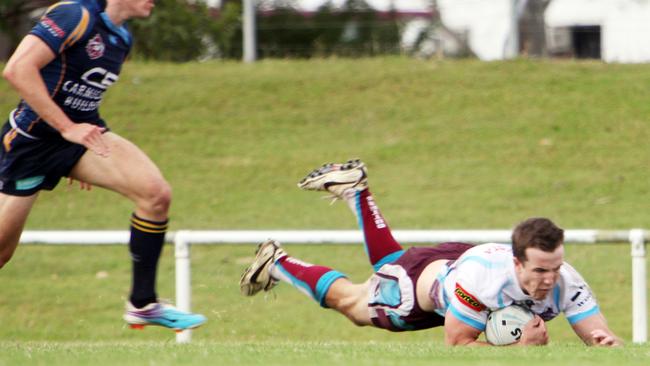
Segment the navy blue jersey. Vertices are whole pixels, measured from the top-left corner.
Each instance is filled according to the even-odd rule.
[[[29,33],[38,37],[47,44],[57,57],[41,70],[41,75],[53,100],[73,122],[85,122],[103,126],[98,109],[107,88],[117,81],[122,65],[130,50],[132,42],[130,34],[126,27],[114,25],[103,11],[104,2],[100,0],[74,0],[59,2],[50,7],[45,14]],[[37,138],[48,138],[61,136],[56,130],[40,119],[25,101],[21,101],[16,110],[11,113],[10,120],[20,133],[28,137]]]

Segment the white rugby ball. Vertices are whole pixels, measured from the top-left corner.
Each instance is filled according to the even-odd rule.
[[[535,317],[533,312],[523,306],[515,305],[511,305],[491,312],[488,316],[485,333],[487,341],[493,345],[507,345],[517,342],[521,338],[525,324]]]

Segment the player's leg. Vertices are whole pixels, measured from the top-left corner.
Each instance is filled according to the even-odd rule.
[[[4,266],[11,258],[17,246],[27,218],[32,207],[39,193],[36,193],[25,197],[8,195],[0,192],[0,268]]]
[[[395,240],[387,223],[380,211],[369,189],[369,188],[360,191],[356,190],[347,190],[344,195],[344,198],[357,218],[360,229],[363,231],[365,248],[371,264],[376,272],[384,264],[392,262],[400,257],[404,252],[402,246]]]
[[[358,160],[352,160],[342,164],[327,164],[313,171],[297,185],[302,189],[324,191],[328,191],[335,197],[345,200],[357,219],[358,225],[363,232],[366,252],[375,271],[385,264],[393,261],[400,257],[404,251],[400,244],[395,240],[387,223],[380,211],[368,187],[367,176],[367,171],[364,163]]]
[[[339,278],[331,286],[326,296],[326,306],[336,310],[345,316],[356,325],[361,326],[373,325],[369,314],[368,305],[368,281],[361,284],[354,284],[346,278]]]
[[[171,201],[171,188],[157,167],[142,150],[129,141],[109,131],[103,135],[112,152],[106,158],[87,151],[71,171],[70,176],[81,181],[117,192],[131,200],[135,205],[135,210],[131,217],[131,232],[129,247],[131,253],[133,274],[131,294],[127,306],[126,321],[135,326],[153,324],[161,325],[176,329],[193,328],[205,322],[205,318],[201,315],[186,314],[158,302],[156,291],[157,264],[161,253],[167,228],[168,212]]]
[[[323,307],[337,310],[358,325],[371,325],[367,310],[367,288],[366,284],[356,285],[350,282],[343,274],[328,267],[307,263],[287,254],[277,241],[267,240],[258,247],[255,260],[244,272],[240,281],[241,293],[247,296],[252,296],[263,290],[268,291],[279,282],[287,283],[314,300]]]

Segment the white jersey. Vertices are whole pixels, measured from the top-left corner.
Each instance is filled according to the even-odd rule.
[[[483,332],[489,311],[499,309],[515,303],[525,305],[547,322],[563,312],[571,325],[589,316],[599,313],[598,305],[588,285],[576,270],[565,261],[561,267],[559,279],[553,290],[543,300],[536,300],[524,293],[519,284],[515,272],[512,249],[511,245],[490,243],[477,246],[468,250],[454,262],[442,269],[438,276],[438,282],[444,286],[434,286],[432,296],[437,307],[436,312],[443,316],[449,311],[459,320]]]

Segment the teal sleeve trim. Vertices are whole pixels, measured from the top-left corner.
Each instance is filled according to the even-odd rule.
[[[600,313],[599,307],[597,305],[595,306],[589,310],[572,316],[571,317],[567,317],[567,319],[571,325],[573,325],[582,320],[593,315]]]
[[[468,317],[462,314],[450,304],[448,308],[452,315],[462,322],[475,328],[482,332],[484,331],[486,326],[482,323]]]

